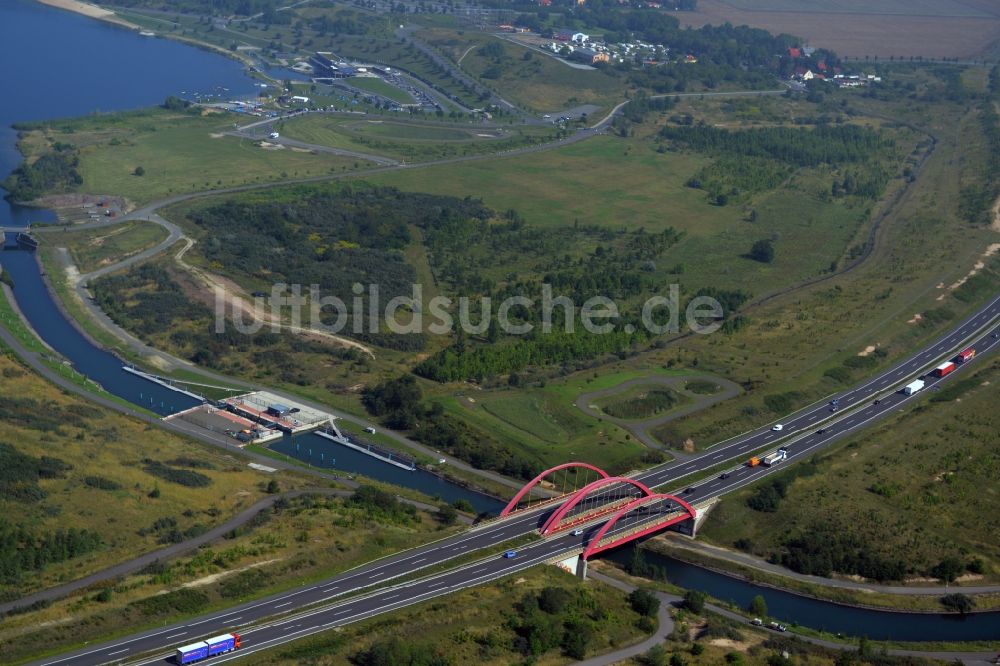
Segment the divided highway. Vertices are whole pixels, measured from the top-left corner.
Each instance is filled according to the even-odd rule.
[[[405,552],[378,560],[312,585],[222,611],[35,663],[56,665],[90,665],[114,662],[143,663],[169,663],[175,647],[227,631],[236,631],[244,638],[242,650],[212,659],[212,663],[228,661],[247,654],[493,580],[546,561],[580,552],[589,537],[601,527],[603,519],[589,525],[581,536],[565,532],[520,548],[516,557],[509,559],[493,556],[445,572],[371,592],[337,603],[338,597],[395,579],[476,551],[497,546],[538,529],[553,506],[522,511],[514,516]],[[689,489],[670,489],[691,503],[702,502],[747,485],[864,427],[950,380],[957,372],[940,379],[926,376],[926,389],[909,397],[897,392],[906,381],[972,343],[979,355],[964,365],[974,365],[986,354],[1000,346],[1000,294],[956,328],[917,353],[857,387],[829,398],[838,398],[840,408],[833,413],[828,402],[817,403],[785,418],[780,433],[767,426],[718,444],[693,460],[661,465],[634,476],[652,488],[678,482],[685,476],[748,458],[754,451],[780,443],[788,449],[789,460],[771,467],[738,467]],[[315,607],[253,628],[241,628],[309,605]],[[135,657],[159,652],[143,662]],[[609,534],[628,528],[615,526]]]

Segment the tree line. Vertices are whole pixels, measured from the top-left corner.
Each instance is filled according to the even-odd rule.
[[[683,127],[668,125],[661,129],[660,136],[678,145],[715,154],[725,154],[752,157],[766,157],[797,166],[817,166],[823,164],[836,164],[866,161],[892,142],[873,130],[852,125],[821,125],[811,129],[799,127],[778,127],[756,128],[735,131],[704,125],[695,125]]]
[[[92,530],[72,528],[49,531],[37,530],[20,523],[13,523],[6,519],[0,517],[0,582],[6,586],[18,585],[26,574],[40,571],[49,565],[65,561],[91,552],[101,547],[103,542],[100,535]]]
[[[32,162],[24,162],[18,166],[2,184],[9,193],[4,197],[12,201],[30,201],[40,196],[56,191],[69,191],[84,182],[77,169],[79,165],[79,151],[71,144],[56,142],[52,147],[53,151],[45,153]]]

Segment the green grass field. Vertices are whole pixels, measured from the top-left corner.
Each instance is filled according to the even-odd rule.
[[[387,98],[402,104],[411,104],[414,100],[408,93],[376,77],[351,77],[345,81],[346,84],[358,89],[367,91]]]
[[[747,312],[746,327],[733,336],[700,336],[687,340],[682,347],[653,355],[663,361],[687,366],[697,360],[702,368],[743,383],[749,389],[743,398],[718,405],[710,414],[692,414],[671,424],[672,435],[693,439],[701,447],[780,417],[765,407],[763,397],[794,391],[800,392],[796,405],[803,405],[846,386],[826,374],[871,346],[886,353],[872,368],[849,371],[846,381],[858,381],[922,345],[955,322],[987,294],[981,293],[961,302],[948,287],[968,273],[997,235],[985,226],[971,226],[958,218],[959,189],[979,177],[985,156],[978,113],[945,101],[914,108],[903,99],[883,101],[850,97],[858,112],[892,116],[928,129],[938,140],[933,154],[883,225],[873,255],[862,268],[823,284],[775,300]],[[936,82],[927,69],[900,67],[892,75],[919,88]],[[850,245],[864,242],[868,226],[863,226]],[[937,320],[917,319],[914,314],[941,313]],[[872,207],[873,215],[887,208],[889,201],[883,200]],[[890,201],[900,184],[890,185]],[[756,281],[747,283],[757,294]]]
[[[134,203],[144,203],[179,193],[223,187],[342,172],[356,167],[360,160],[291,149],[265,149],[252,140],[223,136],[237,118],[228,114],[189,115],[154,110],[93,116],[66,121],[53,121],[44,132],[46,142],[62,141],[78,146],[81,152],[78,170],[84,181],[77,190],[93,193],[109,193],[127,198]],[[28,138],[27,145],[38,147],[38,136]],[[136,175],[136,167],[142,167],[144,175]]]
[[[452,123],[437,123],[407,120],[404,115],[398,118],[358,118],[310,114],[282,122],[279,127],[284,135],[314,144],[384,155],[413,162],[502,151],[552,139],[555,133],[552,128],[542,127],[483,128],[472,125],[465,126]]]
[[[86,273],[116,262],[155,245],[166,239],[168,232],[160,225],[149,222],[128,222],[120,226],[86,231],[64,231],[45,235],[47,242],[68,249],[80,273]]]
[[[18,403],[8,406],[6,441],[24,455],[50,455],[72,466],[62,475],[37,481],[46,498],[37,502],[18,501],[7,496],[0,497],[0,507],[13,523],[23,522],[33,530],[88,529],[101,533],[105,544],[93,552],[32,571],[16,584],[19,596],[60,581],[80,577],[155,548],[156,534],[141,535],[137,532],[162,517],[176,517],[181,531],[198,524],[210,526],[222,521],[260,498],[262,475],[250,469],[231,456],[146,426],[141,422],[90,405],[81,398],[68,395],[29,372],[8,356],[0,356],[0,382],[6,395],[17,396]],[[197,470],[212,480],[206,487],[190,487],[159,479],[144,470],[146,458],[164,462],[191,457],[207,464],[209,468]],[[54,430],[45,422],[46,412],[43,405],[80,414],[79,423],[64,423]],[[86,478],[98,476],[116,482],[117,489],[100,490],[84,482]],[[293,476],[278,475],[289,488],[300,484]],[[152,489],[159,488],[159,497],[148,496]]]
[[[636,466],[645,448],[617,426],[588,417],[542,390],[526,391],[486,391],[469,394],[440,396],[431,399],[440,404],[448,415],[465,423],[474,430],[511,444],[546,467],[570,460],[580,459],[607,468],[622,472]]]
[[[684,185],[708,160],[696,154],[658,152],[641,138],[627,139],[599,137],[551,151],[488,162],[438,166],[366,179],[411,190],[482,198],[486,204],[498,210],[517,209],[531,225],[568,227],[576,224],[656,231],[672,226],[685,232],[685,238],[661,257],[663,267],[682,266],[684,273],[673,278],[691,291],[706,286],[728,289],[750,289],[755,296],[820,274],[841,257],[867,217],[866,210],[857,204],[827,201],[819,194],[829,178],[822,169],[801,171],[786,188],[754,195],[751,204],[758,212],[757,222],[747,223],[744,205],[710,206],[703,192]],[[775,237],[776,260],[765,265],[744,257],[757,239]]]
[[[670,388],[653,385],[631,387],[624,392],[600,399],[596,403],[600,410],[612,417],[625,420],[638,421],[649,419],[669,411],[687,403],[689,399],[681,393]]]
[[[608,421],[587,415],[577,407],[577,399],[581,394],[613,388],[627,381],[657,376],[682,377],[686,371],[677,372],[636,362],[618,363],[596,372],[592,370],[581,371],[546,382],[544,387],[457,392],[452,388],[432,392],[431,399],[441,404],[450,417],[457,419],[484,433],[508,443],[547,465],[554,465],[567,460],[580,460],[614,471],[625,471],[642,465],[641,458],[648,450],[624,429]],[[677,397],[688,402],[691,398],[678,391]]]
[[[539,113],[555,112],[582,104],[593,104],[608,110],[623,99],[626,86],[620,74],[613,70],[582,70],[571,67],[549,56],[497,37],[469,31],[462,32],[433,28],[420,31],[417,36],[447,55],[453,61],[461,60],[460,67],[513,103]],[[496,45],[502,48],[502,56],[484,55],[483,47]]]
[[[352,506],[340,498],[321,496],[315,498],[290,500],[284,508],[264,513],[226,538],[186,556],[180,557],[107,584],[109,599],[99,600],[96,595],[102,588],[92,589],[57,601],[43,609],[6,618],[0,630],[0,645],[9,664],[45,653],[65,651],[100,637],[104,639],[199,613],[224,608],[242,600],[257,598],[331,576],[359,564],[443,537],[456,528],[447,528],[423,511],[406,520],[361,506]]]
[[[814,474],[793,480],[774,514],[751,510],[746,502],[756,491],[755,486],[730,495],[714,509],[701,532],[703,537],[729,547],[741,540],[744,548],[764,558],[784,552],[783,541],[804,534],[833,531],[856,541],[857,546],[874,559],[882,557],[902,560],[910,567],[910,576],[922,576],[942,560],[953,555],[964,564],[978,557],[984,562],[982,575],[968,580],[994,580],[1000,575],[1000,550],[992,536],[1000,527],[1000,492],[993,481],[997,472],[995,434],[1000,426],[1000,417],[992,406],[995,402],[994,386],[1000,378],[1000,363],[988,359],[977,363],[979,370],[958,395],[930,394],[896,418],[877,426],[873,431],[850,438],[837,449],[820,455]],[[940,516],[954,512],[954,516],[946,521]]]

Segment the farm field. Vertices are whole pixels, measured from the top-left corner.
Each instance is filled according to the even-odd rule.
[[[968,2],[949,0],[943,2],[892,0],[874,3],[851,0],[832,2],[781,0],[699,0],[697,11],[677,14],[683,23],[694,27],[729,22],[735,25],[745,24],[778,33],[801,35],[811,46],[832,49],[843,58],[863,59],[869,56],[904,58],[921,56],[925,58],[973,58],[987,54],[1000,37],[1000,11],[996,4],[983,0]]]
[[[30,131],[20,143],[29,162],[58,142],[75,145],[80,151],[78,171],[83,181],[75,190],[96,193],[114,193],[138,205],[179,193],[252,183],[329,174],[368,165],[356,159],[293,149],[267,149],[255,141],[222,135],[238,117],[227,114],[194,115],[154,109],[94,116],[45,123]]]

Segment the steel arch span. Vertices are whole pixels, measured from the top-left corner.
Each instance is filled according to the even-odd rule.
[[[639,498],[624,506],[605,522],[592,539],[590,539],[582,554],[582,558],[586,560],[596,554],[647,535],[683,521],[696,518],[697,512],[691,505],[682,499],[673,495],[662,493],[658,493]],[[682,510],[680,514],[655,523],[634,533],[626,535],[620,539],[601,545],[602,541],[610,530],[623,516],[641,506],[655,502],[661,500],[670,500],[677,503]]]
[[[548,475],[561,470],[569,468],[581,468],[590,470],[595,472],[602,478],[609,478],[609,474],[603,470],[595,466],[582,462],[568,462],[553,467],[541,473],[529,482],[515,495],[501,512],[499,517],[503,517],[508,515],[516,510],[519,502],[535,488]]]
[[[646,486],[640,482],[627,477],[604,477],[591,483],[577,491],[566,500],[545,522],[539,532],[544,536],[552,533],[560,529],[560,523],[570,511],[594,491],[606,486],[617,484],[628,484],[639,490],[643,496],[650,496],[655,494]],[[596,512],[595,516],[602,512]]]

